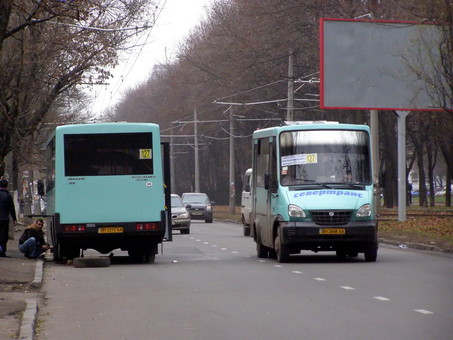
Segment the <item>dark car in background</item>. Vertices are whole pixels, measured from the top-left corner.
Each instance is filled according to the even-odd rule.
[[[211,202],[207,194],[205,193],[182,193],[182,200],[186,208],[190,214],[191,219],[203,220],[207,223],[213,223],[213,217],[212,204],[215,202]]]
[[[190,234],[190,221],[191,223],[190,215],[184,205],[182,200],[179,196],[175,194],[171,194],[171,204],[172,226],[172,230],[180,230],[181,234]]]

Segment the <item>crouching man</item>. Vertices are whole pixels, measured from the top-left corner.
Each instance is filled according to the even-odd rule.
[[[25,229],[23,233],[19,239],[19,250],[23,253],[25,257],[33,259],[34,258],[42,257],[44,252],[49,249],[54,248],[47,243],[46,244],[44,237],[44,233],[42,229],[44,223],[42,219],[37,219],[36,223],[32,224]]]

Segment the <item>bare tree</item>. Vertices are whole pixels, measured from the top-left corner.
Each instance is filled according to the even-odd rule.
[[[59,97],[70,90],[77,91],[77,86],[81,84],[101,82],[110,76],[109,68],[117,63],[119,49],[127,48],[128,38],[141,32],[152,25],[153,2],[149,0],[100,1],[92,0],[68,1],[64,2],[48,0],[37,1],[31,0],[9,0],[1,2],[3,12],[0,22],[0,72],[2,76],[0,82],[0,162],[12,150],[13,146],[20,146],[22,139],[31,136],[44,120]],[[5,171],[0,166],[0,176]]]

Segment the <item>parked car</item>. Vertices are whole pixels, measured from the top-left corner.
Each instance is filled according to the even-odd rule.
[[[186,209],[180,196],[175,194],[171,194],[171,204],[172,226],[172,230],[180,230],[181,234],[190,234],[190,225],[191,221],[189,212]]]
[[[182,200],[186,208],[190,214],[191,219],[203,220],[207,223],[213,223],[213,216],[212,205],[215,202],[211,202],[207,194],[205,193],[182,193]]]

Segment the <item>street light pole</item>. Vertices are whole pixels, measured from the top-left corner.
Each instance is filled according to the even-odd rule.
[[[200,187],[199,166],[199,155],[198,138],[197,117],[197,112],[195,107],[194,112],[194,132],[195,148],[194,153],[195,151],[195,192],[198,193],[200,192]]]
[[[233,106],[230,106],[229,110],[231,111],[229,116],[230,120],[230,140],[229,138],[230,143],[229,145],[230,151],[229,174],[229,184],[230,182],[229,191],[229,213],[233,214],[235,211],[235,164],[234,159],[235,159],[234,136],[234,126]]]
[[[175,191],[175,172],[174,161],[175,157],[174,152],[174,126],[172,121],[171,135],[170,150],[170,173],[171,181],[170,179],[172,192],[173,194]]]

